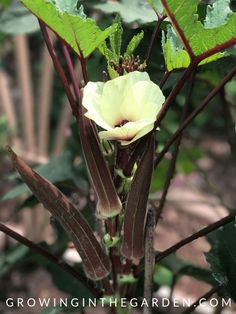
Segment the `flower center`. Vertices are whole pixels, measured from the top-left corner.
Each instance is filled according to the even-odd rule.
[[[124,125],[129,122],[131,121],[128,120],[123,120],[121,121],[114,126],[116,127],[120,127]]]

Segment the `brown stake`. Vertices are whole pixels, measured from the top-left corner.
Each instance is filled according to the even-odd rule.
[[[36,145],[34,123],[33,105],[34,101],[33,98],[33,94],[32,81],[30,71],[28,43],[27,39],[25,35],[16,35],[14,38],[14,42],[16,53],[16,62],[18,79],[21,90],[22,115],[24,132],[26,143],[26,152],[27,156],[26,157],[32,160],[35,156],[36,150]]]
[[[155,228],[156,224],[156,210],[153,208],[148,211],[146,227],[145,249],[145,260],[144,273],[145,271],[144,280],[144,299],[148,301],[147,302],[149,306],[148,307],[144,307],[143,312],[143,314],[150,314],[152,313],[151,306],[151,302],[153,291],[153,277],[155,262],[154,241]]]

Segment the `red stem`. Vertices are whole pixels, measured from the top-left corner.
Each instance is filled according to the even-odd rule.
[[[160,86],[161,90],[170,76],[171,74],[171,72],[166,71],[163,76],[159,84],[159,88]]]
[[[87,60],[85,58],[81,57],[80,59],[82,71],[85,85],[87,84],[89,80],[88,76],[87,67]]]
[[[209,300],[212,295],[218,292],[219,292],[222,287],[222,285],[217,285],[219,286],[214,287],[208,291],[208,292],[203,295],[195,302],[189,307],[181,313],[184,314],[188,314],[193,312],[202,302],[202,300],[206,301]]]
[[[109,279],[107,276],[106,278],[102,279],[103,289],[104,289],[104,293],[106,296],[110,296],[114,295],[114,291],[109,281]]]
[[[167,256],[178,250],[184,246],[199,238],[204,236],[215,230],[216,230],[222,226],[231,222],[235,220],[235,217],[236,213],[234,212],[216,222],[212,224],[211,224],[197,232],[186,238],[180,241],[174,245],[167,249],[163,252],[156,256],[156,262],[158,262],[165,258]]]
[[[48,34],[47,28],[45,24],[40,20],[39,21],[39,22],[41,30],[43,36],[50,55],[52,59],[54,66],[60,78],[67,96],[70,104],[71,106],[72,112],[76,117],[77,109],[77,105],[72,94],[70,87],[63,68],[59,60],[55,51],[52,43]]]
[[[197,63],[193,61],[185,71],[173,90],[172,90],[165,103],[160,111],[158,115],[154,126],[154,130],[158,127],[160,123],[164,118],[170,107],[174,101],[176,97],[180,91],[183,87],[185,83],[197,66]]]
[[[74,68],[67,45],[62,41],[62,48],[67,64],[71,79],[72,84],[75,92],[78,103],[82,102],[81,101],[81,92],[79,86],[78,81],[75,74]],[[78,117],[78,113],[77,111],[77,115]]]
[[[226,83],[234,77],[236,73],[236,67],[235,65],[232,69],[221,81],[208,95],[200,104],[188,117],[171,137],[165,145],[163,149],[159,155],[155,163],[155,167],[156,167],[165,155],[169,148],[177,139],[188,126],[195,118],[208,104],[215,96],[219,93]]]
[[[157,255],[155,261],[157,263],[164,259],[166,257],[175,252],[184,246],[201,237],[205,236],[210,233],[227,224],[234,221],[235,219],[236,213],[232,212],[227,216],[221,219],[216,222],[211,224],[197,232],[186,238],[180,241]],[[143,263],[142,265],[138,266],[135,271],[135,276],[138,276],[143,270]]]
[[[155,40],[160,29],[162,23],[166,17],[167,16],[163,16],[159,14],[158,13],[158,18],[157,23],[153,31],[152,35],[148,48],[146,58],[146,64],[148,65],[150,61],[151,56],[153,49]]]
[[[31,241],[4,225],[0,223],[0,231],[6,234],[17,241],[26,246],[33,251],[49,260],[56,265],[65,271],[70,274],[84,284],[96,297],[100,297],[101,296],[101,292],[96,288],[94,286],[93,282],[87,279],[84,275],[73,268],[69,265],[64,262],[62,262],[61,258],[54,255],[49,252],[43,248]]]

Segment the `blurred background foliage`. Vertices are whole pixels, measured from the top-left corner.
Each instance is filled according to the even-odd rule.
[[[77,127],[74,120],[70,118],[67,128],[68,134],[63,148],[57,156],[53,156],[53,146],[56,135],[58,122],[65,101],[65,96],[58,78],[54,75],[50,113],[48,159],[46,163],[39,165],[38,161],[30,160],[37,171],[56,185],[76,203],[78,201],[79,205],[90,224],[94,226],[95,218],[93,212],[93,205],[86,201],[86,191],[90,188],[81,150]],[[236,79],[225,85],[225,90],[209,104],[206,110],[198,116],[185,133],[184,140],[177,163],[177,173],[189,174],[198,169],[197,161],[207,154],[199,144],[205,134],[211,134],[229,143],[233,159],[236,153],[236,136],[235,132],[236,116]],[[19,98],[16,78],[15,55],[13,39],[17,34],[26,34],[29,46],[32,84],[35,91],[39,86],[40,82],[39,78],[42,65],[39,61],[43,44],[37,21],[17,0],[2,0],[0,4],[0,69],[9,74],[11,85],[11,90],[16,102]],[[122,46],[126,47],[131,38],[142,30],[144,31],[144,38],[135,53],[144,61],[149,42],[156,23],[156,16],[149,4],[141,0],[122,0],[113,4],[103,1],[87,0],[80,3],[84,5],[85,13],[94,18],[102,29],[112,24],[113,19],[116,13],[120,14],[124,29]],[[6,245],[0,255],[0,280],[6,282],[8,274],[17,266],[23,273],[32,268],[43,266],[51,273],[55,285],[72,296],[76,296],[78,291],[85,296],[89,292],[77,282],[64,273],[58,276],[58,271],[47,262],[21,245]],[[190,111],[196,107],[199,103],[235,63],[235,48],[231,48],[228,56],[198,68],[191,98]],[[157,287],[163,285],[172,286],[176,276],[189,275],[214,285],[215,280],[209,271],[193,265],[174,256],[163,259],[161,264],[156,266],[154,280]],[[186,87],[179,94],[165,119],[161,131],[156,132],[156,138],[159,144],[158,148],[160,151],[170,135],[178,127],[182,110],[185,100]],[[8,181],[15,181],[19,182],[2,197],[6,201],[20,196],[20,201],[15,205],[10,217],[26,208],[36,206],[37,202],[28,189],[20,180],[18,176],[8,174]],[[154,82],[158,84],[165,73],[165,65],[162,47],[162,31],[155,42],[150,64],[147,70]],[[88,62],[89,80],[94,81],[102,80],[102,74],[106,69],[106,62],[98,50],[93,53]],[[55,241],[50,244],[43,242],[42,246],[61,256],[68,247],[68,240],[62,229],[56,222],[52,221],[53,228],[55,232]],[[1,158],[5,160],[4,145],[14,137],[13,131],[9,129],[8,122],[3,110],[1,110],[0,123],[0,134]],[[152,193],[160,191],[163,187],[168,167],[168,157],[161,162],[158,169],[153,176],[151,189]],[[173,72],[164,87],[164,94],[168,95],[183,71]],[[202,1],[199,6],[199,18],[204,21],[206,13],[206,3],[211,3],[215,1]],[[162,26],[162,30],[166,35],[169,22],[165,21]],[[0,286],[1,299],[8,294]],[[231,9],[235,9],[236,1],[231,1]],[[56,48],[60,51],[60,46],[56,42]],[[137,294],[141,293],[138,289],[140,285],[137,285]],[[76,267],[80,268],[80,264],[76,262]],[[16,105],[16,113],[20,110]],[[21,118],[21,126],[25,123]]]

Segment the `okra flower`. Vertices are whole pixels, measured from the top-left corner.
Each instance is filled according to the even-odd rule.
[[[158,86],[150,80],[149,75],[145,72],[141,72],[135,71],[123,76],[116,78],[105,83],[101,82],[89,82],[84,88],[82,105],[88,110],[85,114],[86,117],[92,120],[98,125],[106,131],[99,132],[100,139],[115,140],[119,141],[123,145],[127,145],[137,140],[145,135],[153,129],[157,114],[160,110],[165,98]]]

